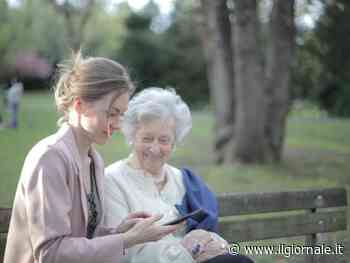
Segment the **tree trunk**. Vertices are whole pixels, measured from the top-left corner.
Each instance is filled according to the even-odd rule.
[[[235,58],[234,62],[235,70],[235,91],[236,100],[235,135],[235,142],[232,148],[233,154],[233,161],[237,161],[245,163],[260,162],[265,161],[265,145],[264,134],[265,112],[264,89],[263,67],[260,61],[260,57],[258,36],[259,32],[258,27],[257,4],[257,0],[235,0],[235,14],[233,23],[234,31],[234,46]]]
[[[290,73],[294,53],[295,39],[294,10],[295,0],[286,1],[278,0],[273,0],[270,25],[270,41],[267,51],[267,59],[265,73],[261,61],[262,55],[259,48],[259,24],[257,12],[257,0],[231,0],[234,4],[234,15],[230,22],[226,0],[201,0],[202,28],[202,41],[206,54],[209,85],[215,112],[215,146],[217,162],[238,162],[249,163],[264,162],[268,160],[279,161],[282,153],[285,134],[286,119],[289,107]]]
[[[215,126],[214,130],[215,141],[214,145],[215,151],[215,163],[223,163],[225,160],[228,142],[232,139],[233,135],[234,111],[234,99],[233,56],[231,35],[232,36],[229,18],[229,11],[226,4],[227,0],[201,0],[201,29],[202,27],[201,35],[202,41],[206,56],[208,77],[211,98],[215,114]]]
[[[290,88],[291,68],[293,60],[295,45],[295,35],[294,10],[295,0],[284,1],[280,0],[274,0],[271,16],[270,25],[270,41],[267,54],[266,77],[267,81],[267,85],[265,90],[267,102],[265,132],[269,154],[274,161],[280,161],[282,157],[285,134],[286,118],[288,113],[290,102]]]
[[[58,3],[57,0],[48,0],[51,5],[52,5],[58,14],[63,15],[66,26],[68,36],[69,45],[72,50],[76,52],[80,49],[84,39],[84,30],[88,20],[91,17],[92,11],[96,3],[96,0],[87,0],[82,3],[80,7],[73,6],[69,1],[65,1]]]

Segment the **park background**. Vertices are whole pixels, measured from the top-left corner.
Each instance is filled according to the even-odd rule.
[[[16,129],[6,128],[6,122],[0,131],[0,207],[11,207],[17,183],[25,156],[37,141],[57,130],[56,122],[59,116],[55,109],[52,89],[57,64],[70,56],[71,52],[80,48],[86,56],[105,56],[116,60],[127,66],[138,90],[151,86],[172,87],[190,104],[194,119],[192,131],[183,144],[176,147],[171,163],[179,167],[190,167],[203,177],[215,192],[255,192],[340,186],[349,190],[350,152],[350,24],[348,20],[350,13],[350,4],[347,0],[331,1],[284,1],[260,0],[210,1],[206,0],[150,1],[65,0],[0,0],[0,89],[2,94],[0,112],[5,122],[10,117],[2,100],[12,78],[17,77],[24,85],[24,95],[20,104],[19,125]],[[117,134],[108,145],[98,147],[107,165],[126,156],[129,150],[121,135]],[[302,262],[301,256],[291,258],[258,256],[256,262]],[[349,245],[349,231],[328,235],[329,242],[340,242]],[[287,239],[282,242],[299,242],[303,239]]]

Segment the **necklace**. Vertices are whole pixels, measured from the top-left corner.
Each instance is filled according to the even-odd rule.
[[[161,175],[156,177],[154,176],[152,176],[155,184],[158,184],[156,185],[164,183],[166,180],[166,174],[164,170],[164,169],[163,167]]]
[[[167,178],[166,173],[163,168],[161,176],[156,177],[152,176],[153,180],[153,181],[155,185],[158,190],[159,194],[165,186],[165,185],[167,182]]]

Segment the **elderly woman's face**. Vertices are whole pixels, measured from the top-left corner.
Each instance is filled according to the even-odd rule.
[[[148,122],[140,122],[136,131],[133,145],[133,149],[134,153],[138,160],[140,168],[152,174],[157,174],[170,157],[174,143],[175,137],[175,123],[173,119],[164,121],[162,120],[155,120]]]

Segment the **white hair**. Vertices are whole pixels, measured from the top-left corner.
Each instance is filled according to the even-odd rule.
[[[152,87],[145,89],[134,96],[130,101],[122,123],[122,131],[128,142],[132,144],[137,127],[140,121],[144,122],[156,120],[169,120],[173,118],[175,122],[175,144],[180,143],[187,134],[188,134],[192,127],[192,120],[191,113],[188,106],[175,91],[174,89],[164,89],[156,87]]]

